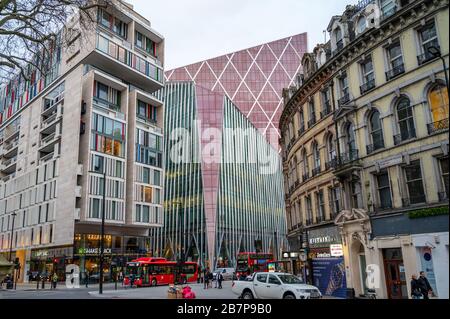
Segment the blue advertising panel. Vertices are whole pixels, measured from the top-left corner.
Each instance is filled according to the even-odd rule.
[[[346,278],[345,273],[344,258],[322,258],[320,259],[312,259],[313,284],[321,291],[322,295],[327,296],[331,296],[343,298],[346,298]]]

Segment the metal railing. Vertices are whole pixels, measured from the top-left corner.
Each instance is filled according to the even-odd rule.
[[[375,79],[372,79],[368,81],[367,82],[360,86],[360,90],[361,94],[364,94],[369,91],[375,88]]]
[[[3,167],[6,168],[16,163],[17,161],[17,156],[15,156],[9,159],[4,162],[3,163]]]
[[[370,154],[376,151],[377,150],[381,149],[385,147],[384,140],[379,140],[381,141],[375,141],[374,144],[367,145],[366,148],[367,154]]]
[[[425,52],[417,56],[418,64],[421,65],[437,58],[439,57],[427,51],[425,51]],[[430,43],[431,44],[427,47],[435,47],[439,50],[440,50],[440,46],[438,45],[437,40]]]
[[[392,69],[385,72],[387,81],[391,80],[392,79],[405,72],[405,68],[403,63],[393,68]]]
[[[302,127],[301,125],[298,131],[298,135],[301,136],[305,133],[305,129],[304,124]]]
[[[314,113],[313,113],[311,117],[308,121],[308,128],[312,127],[316,122],[316,117]]]
[[[324,108],[323,109],[320,113],[320,115],[321,119],[325,118],[327,115],[331,113],[331,106],[330,101],[326,101],[324,104]]]
[[[337,166],[338,161],[337,158],[334,158],[325,163],[325,169],[327,170],[336,168]]]
[[[341,106],[347,105],[350,101],[350,97],[349,93],[345,93],[338,101],[338,104]]]
[[[426,203],[426,198],[425,194],[421,195],[420,195],[412,197],[402,198],[402,205],[405,207],[416,204]]]
[[[397,145],[403,142],[411,139],[416,138],[416,134],[415,129],[411,129],[401,133],[394,136],[394,145]]]
[[[40,144],[41,146],[46,144],[54,139],[55,139],[56,133],[52,133],[41,140],[41,144]]]
[[[42,162],[45,162],[53,158],[54,156],[54,152],[53,152],[51,153],[50,153],[40,158],[41,163]]]
[[[7,151],[8,151],[16,147],[17,145],[18,147],[19,142],[18,140],[20,139],[17,138],[11,142],[5,146],[4,145],[4,150]]]
[[[320,166],[315,168],[312,170],[312,177],[314,177],[320,174],[321,172],[321,168]]]
[[[51,123],[56,120],[57,116],[57,113],[56,112],[54,113],[50,116],[44,120],[43,119],[42,126],[42,127],[46,127],[47,126]]]
[[[309,173],[310,172],[307,172],[303,174],[302,177],[302,181],[304,182],[308,180],[310,178]]]
[[[430,134],[431,134],[447,130],[449,129],[449,118],[448,118],[435,122],[431,123],[427,125],[429,135]]]
[[[343,166],[353,162],[359,159],[359,151],[357,150],[351,150],[351,151],[344,153],[341,154],[339,159],[337,162],[337,166]]]

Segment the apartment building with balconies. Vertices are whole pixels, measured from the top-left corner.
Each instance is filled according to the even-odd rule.
[[[0,94],[0,253],[19,259],[25,274],[30,270],[56,272],[63,277],[65,264],[76,263],[83,271],[98,273],[98,255],[100,244],[100,226],[103,213],[105,217],[105,229],[106,279],[114,264],[120,266],[128,259],[151,254],[147,238],[149,229],[163,224],[163,104],[151,94],[163,87],[164,38],[152,28],[150,22],[133,10],[132,6],[122,1],[113,1],[107,8],[94,8],[97,19],[88,25],[80,22],[80,16],[74,16],[61,32],[60,41],[55,44],[52,71],[44,74],[38,70],[29,82],[19,77],[4,87]]]

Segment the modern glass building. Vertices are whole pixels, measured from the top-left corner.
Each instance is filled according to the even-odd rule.
[[[287,246],[282,171],[281,162],[278,153],[231,101],[225,94],[211,91],[192,82],[167,82],[165,89],[159,92],[158,98],[164,101],[166,110],[165,115],[166,146],[165,215],[164,228],[151,230],[153,254],[173,259],[180,258],[184,253],[187,260],[197,261],[203,266],[215,267],[222,266],[234,267],[238,252],[250,251],[271,252],[276,256]]]

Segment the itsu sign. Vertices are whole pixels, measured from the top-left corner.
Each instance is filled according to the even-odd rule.
[[[343,248],[344,247],[340,244],[332,244],[334,245],[330,245],[330,253],[332,257],[340,257],[344,255]]]

